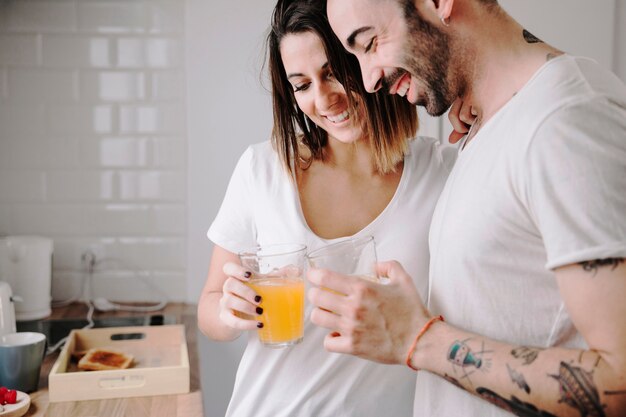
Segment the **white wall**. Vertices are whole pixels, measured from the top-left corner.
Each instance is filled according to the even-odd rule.
[[[107,264],[99,264],[95,282],[95,295],[121,300],[147,300],[159,298],[157,294],[136,278],[137,274],[155,284],[173,300],[184,300],[186,296],[187,181],[183,36],[184,32],[183,3],[176,0],[88,1],[62,0],[5,0],[0,3],[0,234],[35,234],[54,238],[53,294],[56,299],[65,299],[75,294],[83,275],[82,254],[88,249]]]
[[[264,41],[274,0],[223,0],[217,1],[187,0],[186,20],[187,32],[187,76],[188,173],[189,194],[188,217],[188,299],[196,301],[204,281],[212,246],[206,237],[206,231],[217,212],[236,161],[248,145],[268,139],[271,131],[271,105],[269,93],[261,87],[260,80]],[[200,335],[199,345],[205,417],[223,416],[233,387],[235,372],[244,348],[245,336],[233,343],[216,343]]]

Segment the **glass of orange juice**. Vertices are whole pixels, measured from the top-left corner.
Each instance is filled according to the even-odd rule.
[[[294,345],[302,341],[304,326],[304,298],[305,286],[303,277],[306,261],[306,246],[299,244],[277,244],[261,246],[239,253],[239,258],[243,266],[252,273],[248,284],[261,298],[260,306],[263,310],[261,315],[256,316],[256,320],[264,324],[258,331],[259,339],[263,345],[278,348]]]
[[[311,267],[331,270],[342,274],[358,276],[369,281],[380,282],[376,269],[377,256],[376,253],[375,241],[373,236],[363,236],[361,237],[354,237],[327,245],[312,251],[307,256],[308,262]]]

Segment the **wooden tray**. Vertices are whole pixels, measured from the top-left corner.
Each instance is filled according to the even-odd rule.
[[[184,325],[165,325],[158,326],[118,327],[81,330],[73,330],[70,334],[68,340],[51,370],[49,377],[49,402],[88,400],[188,393],[190,388],[189,360]],[[99,371],[81,371],[72,362],[72,353],[87,350],[91,348],[110,348],[125,352],[134,356],[133,366],[127,369]]]

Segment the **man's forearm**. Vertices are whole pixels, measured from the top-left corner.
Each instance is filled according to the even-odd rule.
[[[465,390],[517,415],[530,416],[623,416],[626,409],[626,391],[623,371],[613,369],[600,352],[557,348],[542,349],[534,347],[509,345],[457,329],[447,324],[437,322],[420,340],[417,349],[412,358],[412,364],[416,367],[435,373]]]

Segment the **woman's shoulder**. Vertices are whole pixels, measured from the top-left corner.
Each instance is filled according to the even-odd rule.
[[[442,166],[450,169],[456,160],[458,153],[458,144],[452,145],[437,138],[426,136],[416,136],[410,143],[408,152],[405,161],[412,161],[419,166]]]

